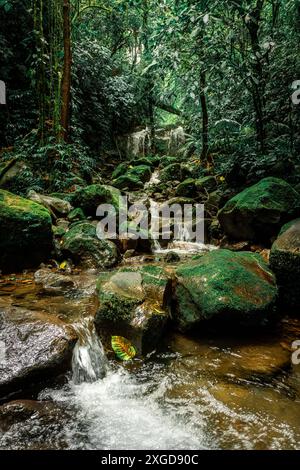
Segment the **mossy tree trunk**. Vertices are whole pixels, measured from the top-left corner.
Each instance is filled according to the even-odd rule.
[[[61,137],[66,143],[69,139],[70,125],[70,116],[71,94],[71,75],[72,63],[71,40],[70,6],[70,0],[63,0],[63,30],[64,52],[64,58],[63,73],[61,91],[61,101],[62,99],[61,108]]]

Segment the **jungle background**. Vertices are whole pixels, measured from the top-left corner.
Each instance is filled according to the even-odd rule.
[[[17,160],[27,163],[7,188],[21,195],[33,189],[39,192],[68,191],[81,181],[89,183],[105,164],[126,158],[117,146],[117,137],[131,132],[138,126],[148,126],[153,137],[157,128],[182,125],[188,137],[181,152],[185,159],[193,156],[195,165],[209,173],[221,175],[231,185],[245,186],[267,176],[284,176],[297,185],[297,170],[300,144],[299,125],[299,107],[292,102],[292,85],[300,76],[300,2],[296,0],[226,0],[221,2],[212,0],[52,0],[0,0],[0,77],[7,85],[7,105],[0,107],[0,145],[2,162]],[[154,137],[151,150],[156,151]]]

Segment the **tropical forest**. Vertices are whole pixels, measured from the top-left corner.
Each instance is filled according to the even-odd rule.
[[[170,451],[235,450],[300,450],[300,0],[0,0],[0,450],[158,450]]]

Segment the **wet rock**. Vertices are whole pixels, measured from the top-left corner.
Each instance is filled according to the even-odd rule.
[[[150,265],[139,267],[123,268],[116,272],[101,276],[98,282],[98,286],[99,308],[95,320],[97,327],[102,333],[108,335],[108,343],[111,335],[120,335],[125,337],[132,341],[140,352],[144,354],[151,351],[155,348],[169,317],[169,304],[171,297],[171,282],[162,268],[158,266]]]
[[[270,264],[272,269],[276,275],[277,281],[279,286],[280,300],[282,304],[296,310],[299,310],[300,300],[300,292],[299,288],[300,282],[300,219],[296,219],[285,225],[282,229],[277,239],[272,246],[270,254]]]
[[[51,221],[51,217],[49,211],[39,204],[15,195],[7,191],[0,190],[0,269],[7,272],[35,266],[47,258],[50,254],[53,244],[53,237]]]
[[[121,195],[120,191],[116,188],[111,186],[98,184],[94,184],[81,189],[79,189],[72,194],[71,203],[75,208],[81,208],[84,213],[88,216],[95,216],[97,209],[100,204],[108,204],[112,205],[115,209],[117,213],[119,212],[121,200],[120,199]]]
[[[71,419],[70,412],[65,408],[63,408],[56,403],[49,401],[19,400],[15,400],[0,406],[0,430],[4,433],[0,439],[0,449],[6,449],[15,450],[19,449],[34,450],[43,450],[62,449],[67,447],[67,437],[64,431],[66,425]]]
[[[277,233],[283,223],[300,213],[300,198],[298,193],[287,183],[283,180],[270,177],[262,180],[258,183],[246,189],[228,201],[218,214],[219,220],[223,229],[227,235],[234,239],[241,240],[268,240]]]
[[[54,197],[44,195],[36,193],[36,192],[32,190],[28,192],[28,199],[29,199],[44,206],[46,208],[55,216],[65,216],[72,210],[72,206],[68,201]]]
[[[175,252],[171,251],[169,252],[168,252],[165,258],[165,261],[168,263],[173,263],[181,261],[179,260],[181,259],[179,254]]]
[[[58,273],[46,268],[37,271],[34,276],[35,283],[41,287],[43,292],[53,295],[60,295],[64,293],[68,292],[76,287],[75,283],[73,278],[64,274]]]
[[[111,241],[104,239],[100,239],[97,237],[95,225],[85,222],[75,224],[63,237],[61,247],[62,251],[66,256],[70,256],[74,262],[79,264],[85,268],[108,268],[114,266],[118,260],[118,253],[116,245]]]
[[[16,158],[13,158],[13,159],[5,161],[1,163],[0,164],[0,187],[3,188],[9,189],[9,185],[13,184],[15,178],[19,176],[22,171],[26,168],[26,166],[24,162],[20,161]]]
[[[13,308],[0,309],[0,336],[5,348],[5,354],[4,359],[0,364],[0,397],[26,389],[26,387],[38,384],[45,379],[59,374],[69,368],[71,359],[72,351],[76,340],[76,336],[72,328],[61,321],[52,315],[37,311],[29,311],[23,308],[11,307]]]
[[[176,318],[179,328],[184,331],[192,328],[204,320],[213,320],[215,325],[236,327],[240,325],[247,326],[263,325],[268,319],[272,319],[273,311],[277,296],[275,277],[261,257],[253,253],[236,253],[226,250],[215,250],[187,263],[180,265],[176,272],[177,280],[176,293]]]

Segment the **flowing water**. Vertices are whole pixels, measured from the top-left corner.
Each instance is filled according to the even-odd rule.
[[[75,276],[77,289],[59,296],[41,295],[35,284],[18,284],[14,290],[9,284],[0,297],[0,306],[12,305],[50,312],[71,323],[80,336],[73,354],[73,370],[66,375],[63,383],[49,385],[32,398],[38,410],[29,416],[10,416],[0,436],[0,449],[197,449],[300,449],[300,366],[290,366],[290,344],[300,336],[300,321],[295,319],[284,319],[274,331],[253,337],[237,338],[224,333],[222,337],[211,334],[203,334],[197,338],[183,336],[176,333],[169,334],[156,352],[143,360],[137,359],[128,364],[116,362],[108,351],[109,361],[105,356],[102,346],[95,332],[92,319],[95,308],[92,296],[97,274],[82,273]]]
[[[106,374],[108,366],[103,346],[96,332],[93,317],[86,317],[79,322],[73,325],[74,328],[77,333],[79,338],[76,344],[73,352],[72,365],[73,376],[72,379],[75,384],[94,382],[99,379],[103,379]]]
[[[158,237],[159,232],[161,235],[161,229],[157,224],[151,225],[150,231],[153,242],[153,253],[166,255],[170,252],[176,253],[183,257],[188,255],[192,255],[198,253],[210,251],[218,248],[215,246],[194,241],[194,234],[191,235],[189,229],[182,219],[182,223],[179,223],[176,229],[176,238],[170,240],[163,244]],[[155,220],[160,221],[158,216],[162,205],[150,198],[150,211],[152,221],[154,216]],[[169,217],[166,221],[166,226],[168,227],[167,236],[169,236],[170,225],[170,221]],[[165,220],[161,220],[163,226]]]

